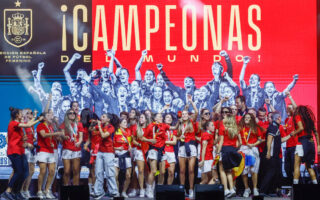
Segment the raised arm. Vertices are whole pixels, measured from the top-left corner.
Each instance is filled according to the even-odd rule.
[[[247,86],[244,80],[245,72],[247,65],[249,62],[251,58],[249,56],[245,56],[243,59],[243,65],[241,70],[239,79],[240,83],[240,87],[243,89],[245,89]]]
[[[195,122],[197,119],[199,112],[195,104],[192,100],[192,96],[190,95],[188,95],[188,100],[191,104],[195,112],[194,116],[192,120]]]
[[[68,85],[70,86],[70,84],[73,80],[71,76],[69,71],[71,67],[75,61],[81,58],[81,55],[79,53],[75,53],[64,68],[63,71]]]
[[[273,105],[271,104],[270,99],[266,98],[268,99],[265,99],[265,103],[268,107],[269,108],[268,111],[271,112],[275,112],[276,111]]]
[[[22,128],[28,128],[33,126],[42,120],[43,120],[43,116],[40,116],[39,119],[35,120],[35,118],[34,118],[26,123],[19,123],[19,125],[18,126]]]
[[[121,64],[118,59],[114,56],[114,61],[116,65],[117,69],[116,70],[116,74],[114,74],[118,77],[120,74],[120,70],[123,68]]]
[[[140,81],[142,80],[141,75],[141,74],[140,70],[145,57],[147,54],[147,50],[143,50],[142,53],[142,54],[139,60],[136,65],[135,70],[135,80],[139,80]]]
[[[290,91],[292,90],[296,83],[298,79],[298,74],[296,74],[293,76],[293,80],[282,93],[285,95],[285,92]]]
[[[44,110],[44,111],[46,114],[49,110],[52,98],[52,93],[50,93],[48,99],[46,106]]]
[[[296,109],[297,108],[297,104],[296,103],[292,97],[289,91],[288,92],[287,90],[286,95],[289,99],[293,107],[293,109]]]
[[[115,56],[115,51],[113,50],[107,50],[106,55],[110,57],[111,59],[109,63],[108,73],[110,74],[111,82],[113,84],[115,83],[117,79],[113,71],[114,71],[113,66],[113,64]]]
[[[223,51],[220,51],[220,56],[223,56],[225,59],[227,66],[227,71],[226,71],[229,75],[231,78],[232,80],[233,76],[233,67],[229,56],[225,50],[221,50]]]
[[[178,93],[179,94],[181,93],[183,89],[179,87],[174,85],[169,79],[166,74],[163,70],[163,66],[160,62],[160,64],[157,64],[157,67],[161,74],[165,82],[171,90],[172,90]]]

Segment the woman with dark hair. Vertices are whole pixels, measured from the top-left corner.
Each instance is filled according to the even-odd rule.
[[[174,146],[176,145],[177,141],[177,131],[175,130],[168,130],[164,133],[166,134],[166,138],[164,152],[165,152],[162,158],[160,166],[160,172],[158,180],[159,185],[160,184],[164,184],[164,177],[166,169],[166,163],[170,164],[169,165],[168,170],[168,175],[167,184],[170,185],[173,183],[174,178],[174,174],[176,161],[176,157],[174,151]],[[164,123],[170,126],[172,126],[173,122],[173,118],[172,114],[168,113],[164,115]]]
[[[216,153],[220,155],[219,168],[221,181],[224,186],[224,190],[225,196],[229,198],[235,196],[236,194],[234,187],[232,169],[239,166],[241,161],[242,157],[237,151],[237,149],[240,143],[240,136],[238,133],[238,129],[235,117],[230,114],[225,116],[219,128],[219,142]]]
[[[110,196],[119,196],[118,188],[116,180],[116,173],[114,165],[114,161],[115,157],[114,152],[112,137],[115,129],[114,126],[118,123],[118,119],[116,115],[108,114],[103,113],[101,116],[100,120],[93,120],[90,125],[89,130],[91,133],[91,142],[92,156],[96,156],[95,163],[92,160],[91,163],[95,165],[95,173],[96,179],[94,183],[94,198],[98,199],[102,198],[105,194],[103,187],[104,183],[104,174],[106,174],[108,190]]]
[[[27,159],[25,153],[25,148],[27,145],[26,141],[27,137],[23,132],[23,128],[30,128],[43,119],[41,116],[37,121],[34,118],[26,123],[22,122],[22,110],[15,108],[11,107],[9,108],[10,112],[11,120],[8,126],[8,141],[7,154],[12,164],[13,174],[9,182],[6,190],[1,196],[7,199],[24,199],[20,192],[17,194],[12,194],[13,185],[17,187],[17,192],[21,190],[22,185],[28,176],[29,174],[29,169]]]
[[[197,155],[196,140],[195,136],[197,131],[196,132],[197,127],[195,122],[198,115],[198,110],[196,106],[192,100],[192,96],[188,94],[188,100],[191,104],[192,106],[195,111],[194,117],[192,119],[189,115],[188,110],[183,110],[182,112],[182,116],[178,124],[178,132],[177,136],[180,140],[181,142],[180,143],[178,155],[180,171],[180,183],[181,185],[185,185],[186,162],[188,164],[189,186],[190,186],[189,193],[189,198],[193,198],[194,176],[194,171],[196,159]]]
[[[145,197],[144,182],[144,169],[146,161],[146,159],[142,150],[142,138],[144,134],[146,131],[147,126],[151,123],[150,122],[146,116],[146,115],[142,113],[139,117],[139,120],[136,126],[132,129],[133,143],[136,147],[136,149],[134,157],[134,163],[135,161],[138,167],[138,180],[140,188],[140,193],[139,197]]]
[[[64,168],[63,179],[63,183],[65,186],[69,185],[69,181],[72,170],[73,178],[73,182],[72,180],[73,185],[79,185],[80,175],[80,167],[81,149],[81,145],[83,138],[83,127],[82,123],[78,122],[77,117],[77,112],[73,109],[69,109],[66,113],[64,120],[64,122],[60,127],[64,132],[63,148],[62,153],[62,157]],[[72,165],[72,169],[71,168]]]
[[[89,174],[88,179],[88,183],[90,195],[94,196],[94,188],[93,188],[95,181],[96,177],[95,176],[94,163],[90,163],[90,150],[93,148],[90,148],[91,139],[91,135],[89,129],[92,122],[100,118],[92,111],[88,108],[86,108],[81,111],[80,118],[80,120],[83,126],[83,142],[81,146],[81,152],[82,156],[80,160],[80,165],[88,167],[90,171]]]
[[[54,154],[54,150],[57,145],[56,138],[54,137],[64,135],[64,132],[55,132],[52,123],[53,115],[52,111],[47,113],[42,113],[42,116],[44,116],[44,120],[37,126],[37,131],[38,147],[39,145],[37,156],[37,161],[39,165],[40,171],[38,178],[38,189],[37,196],[41,199],[55,199],[56,197],[52,195],[51,189],[51,185],[54,178],[56,165],[57,161]],[[45,180],[45,189],[46,190],[42,191],[42,186]],[[48,171],[48,176],[47,174],[46,180],[44,179],[46,175],[46,171]]]
[[[120,195],[128,199],[128,195],[126,193],[130,183],[132,170],[132,166],[130,153],[131,145],[132,138],[130,129],[128,127],[128,123],[127,119],[121,118],[120,117],[118,128],[117,126],[116,131],[114,135],[113,141],[115,153],[115,161],[116,175],[115,175],[117,182],[118,187],[119,189],[119,184],[118,177],[120,170],[125,172],[125,180],[123,185],[123,189]]]
[[[305,163],[313,184],[317,184],[317,179],[316,175],[312,166],[314,164],[315,154],[315,147],[313,138],[311,134],[314,134],[316,138],[317,148],[318,152],[320,152],[320,148],[319,139],[318,133],[315,127],[315,117],[311,109],[307,106],[300,105],[296,109],[293,115],[293,119],[295,130],[289,134],[292,136],[298,135],[298,142],[296,146],[294,164],[294,175],[293,184],[298,184],[299,180],[300,172],[300,164]]]
[[[260,161],[259,151],[257,147],[261,142],[261,131],[256,122],[255,116],[247,112],[240,121],[239,127],[242,144],[240,150],[240,151],[244,153],[246,157],[246,161],[244,170],[242,174],[242,177],[245,188],[244,192],[243,197],[248,198],[251,192],[248,183],[248,174],[251,173],[252,180],[253,186],[253,196],[259,196],[259,192],[257,187],[258,181],[258,176]]]

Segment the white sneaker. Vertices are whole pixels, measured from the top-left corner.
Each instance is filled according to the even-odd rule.
[[[251,192],[250,188],[246,189],[245,190],[243,194],[243,197],[248,198]]]
[[[56,199],[56,198],[52,193],[50,190],[48,191],[46,191],[44,192],[46,200],[47,199]]]
[[[227,189],[225,189],[224,193],[225,197],[229,195],[230,193],[231,192]]]
[[[194,191],[191,189],[189,189],[189,197],[190,199],[194,198]]]
[[[20,193],[23,198],[29,199],[30,197],[29,191],[25,191],[21,190]]]
[[[226,196],[229,198],[235,197],[236,195],[236,193],[234,189],[231,189],[229,194]]]
[[[149,192],[148,190],[146,194],[147,198],[149,198],[153,199],[154,197],[153,192],[154,191],[150,189]]]
[[[137,190],[136,189],[132,189],[130,193],[128,195],[129,197],[133,197],[137,196]]]
[[[255,196],[259,196],[259,192],[257,188],[254,188],[253,191],[253,195]]]
[[[46,198],[43,192],[42,191],[38,191],[37,193],[37,197],[40,199],[45,199]]]
[[[127,196],[126,192],[123,191],[121,194],[122,197],[127,198],[128,198],[128,194]]]
[[[140,192],[139,197],[141,198],[145,197],[145,189],[140,189]]]

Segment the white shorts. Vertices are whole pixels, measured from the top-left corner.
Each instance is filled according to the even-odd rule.
[[[255,162],[253,166],[251,167],[246,165],[243,171],[243,175],[245,175],[249,173],[249,172],[258,174],[257,173],[259,172],[260,160],[259,152],[257,147],[248,148],[250,147],[243,145],[240,147],[240,151],[244,153],[245,155],[249,155],[255,157]]]
[[[299,157],[303,157],[304,155],[303,147],[302,144],[298,144],[300,145],[296,145],[295,152],[296,155],[297,153]]]
[[[62,152],[62,159],[65,160],[80,158],[81,158],[81,151],[72,151],[67,149],[63,149]]]
[[[144,161],[143,153],[142,150],[136,150],[135,153],[134,157],[134,161]]]
[[[200,160],[201,150],[201,144],[197,144],[197,159]]]
[[[201,173],[204,173],[211,172],[213,168],[212,169],[213,160],[205,160],[204,163],[203,167],[201,167]]]
[[[150,160],[148,159],[157,160],[158,158],[158,151],[154,149],[152,149],[148,151],[147,159]]]
[[[58,153],[58,149],[54,149],[54,152],[55,162],[58,163],[58,159],[59,157]]]
[[[135,161],[134,160],[135,156],[137,150],[135,146],[134,148],[131,148],[130,151],[131,160]]]
[[[175,153],[173,152],[165,152],[165,153],[162,158],[161,161],[163,161],[167,160],[167,161],[169,164],[174,163],[176,163]]]
[[[119,158],[116,157],[116,155],[122,155],[128,152],[127,150],[116,150],[115,153],[115,160],[114,158],[115,167],[119,168]],[[132,167],[131,158],[132,157],[127,157],[129,158],[125,158],[125,160],[126,168],[130,168]]]
[[[180,146],[179,149],[178,153],[178,157],[188,158],[185,148],[184,144],[183,146]],[[190,144],[189,146],[191,151],[190,153],[190,157],[197,157],[197,147],[196,149],[195,145]]]
[[[37,162],[48,163],[53,163],[57,162],[55,160],[54,153],[42,152],[38,152],[36,158]]]
[[[30,149],[26,148],[25,149],[25,153],[28,163],[36,163],[36,157],[32,154]]]

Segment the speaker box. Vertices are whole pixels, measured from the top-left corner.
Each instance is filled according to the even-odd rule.
[[[89,190],[88,185],[82,185],[78,186],[61,186],[60,188],[59,199],[62,200],[89,200],[90,198],[89,194]]]
[[[195,187],[195,199],[198,200],[203,200],[208,199],[208,196],[211,199],[220,200],[224,200],[224,186],[220,184],[208,185],[204,185],[196,184]]]
[[[156,185],[155,190],[155,199],[158,200],[166,200],[170,199],[179,200],[185,200],[185,190],[184,186],[180,185]]]
[[[317,199],[320,197],[317,197],[319,193],[320,189],[320,185],[318,183],[317,185],[313,184],[293,184],[293,194],[292,199],[295,200],[302,200],[313,199]]]

